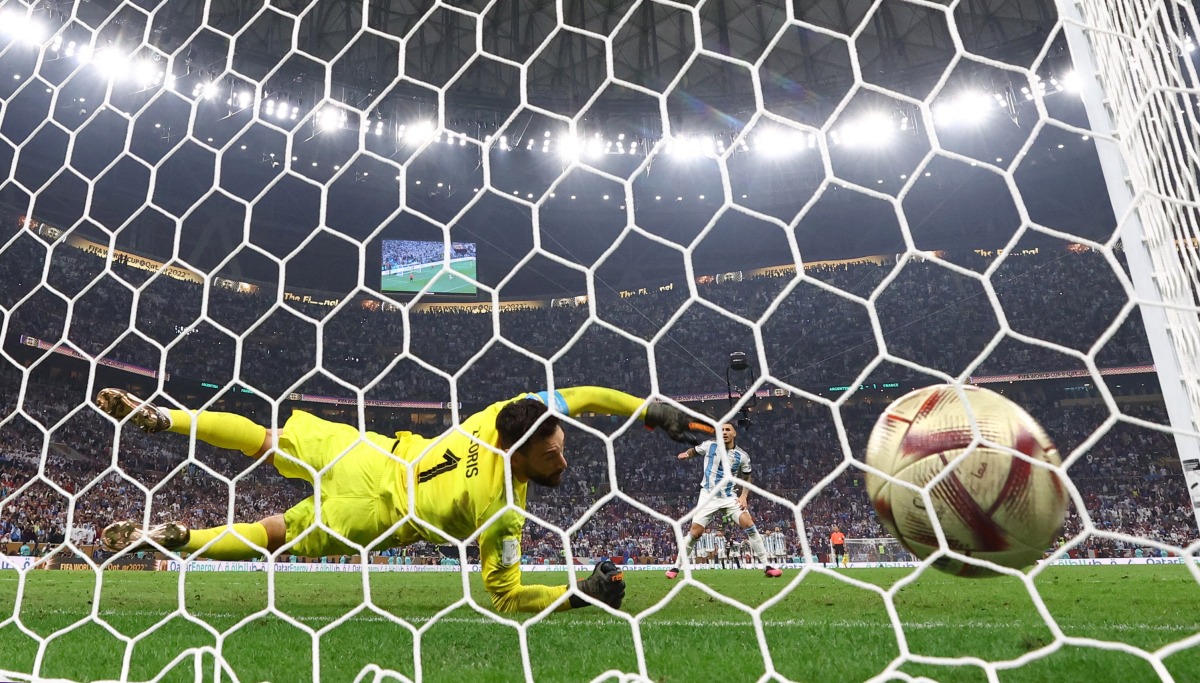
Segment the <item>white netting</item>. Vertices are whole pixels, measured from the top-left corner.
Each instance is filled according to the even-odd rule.
[[[630,572],[630,611],[607,615],[627,632],[632,664],[587,675],[640,681],[670,675],[649,662],[658,628],[696,628],[695,615],[671,615],[672,602],[692,588],[750,630],[762,680],[798,678],[771,629],[807,624],[774,616],[818,579],[873,596],[895,645],[868,677],[916,680],[911,664],[980,667],[988,680],[1073,647],[1125,652],[1168,681],[1167,658],[1200,642],[1186,627],[1152,648],[1067,630],[1039,592],[1048,563],[1025,573],[998,568],[1021,586],[1046,633],[1016,655],[935,656],[915,647],[899,598],[931,572],[930,561],[881,586],[821,564],[832,525],[866,537],[847,541],[864,562],[910,561],[876,522],[862,485],[864,436],[885,402],[920,384],[969,381],[1004,388],[1043,422],[1062,450],[1074,505],[1054,560],[1183,558],[1195,579],[1198,389],[1195,9],[1181,2],[1087,2],[1053,11],[1040,2],[636,2],[620,7],[582,2],[376,3],[7,3],[0,4],[0,143],[4,341],[0,554],[19,569],[0,628],[25,640],[29,661],[0,661],[0,674],[20,680],[96,676],[58,663],[64,640],[96,630],[123,654],[111,679],[155,678],[183,662],[186,679],[240,678],[230,660],[256,623],[281,624],[301,635],[303,656],[289,660],[319,678],[340,628],[360,618],[409,640],[412,679],[437,678],[421,661],[446,627],[506,623],[525,679],[539,670],[537,639],[565,616],[511,622],[493,613],[465,570],[460,594],[419,614],[370,590],[318,621],[297,619],[274,583],[285,566],[253,564],[269,576],[262,608],[235,614],[197,611],[182,576],[167,606],[106,602],[117,567],[159,566],[153,557],[112,559],[92,550],[97,529],[120,515],[201,526],[257,520],[308,494],[261,463],[176,436],[144,437],[87,407],[99,387],[126,386],[165,405],[233,411],[277,427],[297,405],[365,430],[440,433],[486,403],[524,392],[595,383],[678,402],[717,421],[750,414],[743,437],[756,465],[750,506],[763,533],[781,527],[768,555],[790,559],[779,593],[750,605],[715,588],[691,565],[662,597],[638,604],[651,573]],[[674,467],[674,445],[627,420],[588,415],[571,422],[572,472],[560,490],[531,493],[523,553],[530,567],[578,559],[571,581],[601,556],[664,569],[674,562],[695,502],[696,470]],[[95,596],[53,629],[32,628],[33,555],[46,550],[55,562],[95,570]],[[473,538],[386,555],[361,544],[346,562],[368,577],[409,562],[428,567],[473,559]],[[170,651],[161,671],[138,672],[139,647],[173,624],[196,625],[214,644]],[[386,259],[387,239],[434,240],[440,276],[419,283],[420,269]],[[356,670],[357,680],[399,679],[398,667],[375,660]],[[382,278],[418,288],[415,298],[388,299]],[[151,621],[133,636],[110,623],[133,614]],[[433,296],[471,283],[481,292],[474,301]],[[730,549],[743,550],[744,531],[721,521]],[[751,372],[726,363],[730,351],[747,352]],[[1098,192],[1106,178],[1116,217]]]
[[[898,539],[890,538],[869,538],[861,539],[849,538],[845,539],[845,554],[849,557],[848,561],[853,563],[914,562],[918,560],[900,544]],[[831,547],[830,552],[834,551]]]

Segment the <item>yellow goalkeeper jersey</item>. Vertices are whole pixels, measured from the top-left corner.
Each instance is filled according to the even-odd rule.
[[[462,422],[459,428],[432,440],[406,432],[397,432],[396,454],[414,463],[412,470],[412,499],[408,493],[409,470],[402,467],[396,483],[395,501],[413,501],[407,512],[425,522],[409,521],[396,532],[396,543],[406,545],[421,539],[436,543],[445,542],[447,536],[463,540],[488,524],[478,538],[483,583],[498,611],[541,611],[568,590],[566,586],[524,586],[521,582],[521,542],[528,483],[511,480],[513,509],[496,516],[508,504],[504,458],[500,453],[500,440],[496,425],[497,414],[508,403],[525,398],[535,398],[548,404],[552,395],[542,392],[524,394],[492,405]],[[570,408],[562,392],[553,392],[554,407],[561,413],[570,414]]]

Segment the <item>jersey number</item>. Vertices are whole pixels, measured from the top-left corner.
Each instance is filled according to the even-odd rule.
[[[459,466],[460,458],[456,456],[448,449],[443,455],[442,462],[423,472],[418,475],[418,482],[421,483],[427,482],[438,476],[455,470]]]

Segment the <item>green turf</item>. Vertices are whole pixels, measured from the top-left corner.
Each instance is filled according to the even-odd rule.
[[[441,263],[424,267],[412,272],[413,280],[409,279],[409,273],[398,275],[381,275],[381,290],[387,292],[416,292],[432,280],[433,284],[428,291],[436,293],[463,294],[473,294],[476,290],[475,285],[462,277],[451,277],[443,273]],[[477,277],[475,260],[450,263],[451,269],[456,273],[473,279]]]
[[[818,573],[768,581],[752,570],[696,572],[706,588],[755,608],[791,586],[791,592],[763,611],[761,638],[752,614],[696,586],[669,582],[660,573],[627,573],[626,611],[643,616],[638,627],[594,609],[552,615],[527,629],[530,675],[537,681],[587,681],[611,671],[641,672],[654,681],[755,681],[768,671],[768,658],[782,680],[823,682],[862,681],[897,665],[904,674],[947,683],[987,682],[986,669],[974,663],[946,664],[948,657],[1003,662],[1044,647],[1044,656],[1019,667],[1002,666],[997,675],[1003,683],[1054,681],[1129,682],[1162,680],[1147,660],[1126,652],[1102,649],[1096,641],[1121,642],[1150,652],[1200,632],[1200,588],[1184,566],[1064,567],[1045,572],[1036,583],[1045,605],[1070,642],[1057,642],[1022,583],[1011,579],[961,580],[928,571],[896,592],[895,602],[909,650],[918,657],[944,660],[898,661],[901,650],[882,595]],[[242,681],[315,681],[350,681],[371,664],[417,679],[452,682],[525,680],[520,632],[467,605],[456,606],[431,625],[429,619],[462,598],[459,574],[372,574],[366,588],[361,574],[281,574],[276,577],[274,611],[269,611],[268,577],[265,573],[194,574],[109,572],[98,591],[93,573],[29,572],[22,587],[17,572],[0,572],[0,680],[41,677],[74,680],[135,680],[194,681],[197,668],[213,681],[214,657],[186,653],[191,648],[219,648],[224,666]],[[1175,681],[1200,681],[1199,645],[1161,660]],[[911,574],[907,570],[852,570],[843,575],[887,589]],[[561,583],[563,574],[526,573],[526,582]],[[486,608],[489,600],[473,574],[471,598]],[[673,589],[679,589],[661,610],[649,611]],[[95,608],[105,625],[87,619]],[[166,618],[183,606],[197,622],[180,613]],[[363,609],[367,590],[372,604]]]

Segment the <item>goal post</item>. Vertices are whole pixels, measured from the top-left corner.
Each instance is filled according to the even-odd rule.
[[[1200,153],[1198,114],[1200,110],[1200,83],[1192,56],[1199,27],[1194,3],[1133,1],[1116,6],[1099,0],[1055,0],[1075,66],[1075,73],[1116,219],[1117,228],[1142,316],[1197,525],[1200,529],[1200,254],[1200,193],[1197,189]]]
[[[845,538],[845,552],[851,565],[855,564],[873,566],[881,564],[902,563],[916,563],[920,561],[915,556],[903,547],[897,539],[890,537],[880,538]],[[835,560],[830,546],[830,563]]]

